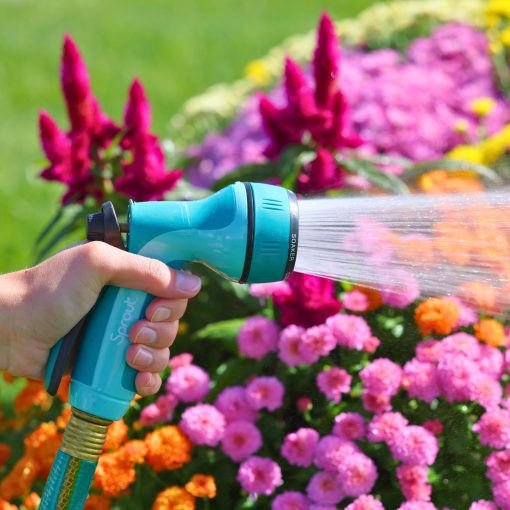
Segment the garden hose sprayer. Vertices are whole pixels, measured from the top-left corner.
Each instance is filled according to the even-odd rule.
[[[298,204],[294,194],[283,188],[266,184],[237,182],[202,200],[192,201],[130,203],[127,223],[120,226],[111,202],[104,204],[101,212],[87,216],[87,239],[103,241],[130,252],[158,259],[179,270],[188,262],[200,262],[228,279],[241,283],[275,282],[285,279],[293,272],[298,246]],[[69,400],[72,407],[72,415],[46,485],[39,510],[68,509],[79,510],[83,508],[98,459],[102,451],[109,424],[125,415],[135,394],[135,370],[126,364],[125,357],[129,345],[128,332],[132,324],[143,317],[151,296],[141,291],[110,286],[104,289],[90,313],[52,348],[46,371],[46,389],[55,395],[64,372],[73,364]],[[127,249],[122,238],[121,232],[127,232]]]

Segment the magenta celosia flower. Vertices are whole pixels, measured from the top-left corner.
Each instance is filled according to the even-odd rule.
[[[350,386],[352,378],[345,370],[337,367],[333,367],[323,371],[318,374],[316,379],[317,385],[321,392],[330,400],[336,403],[340,402],[343,393],[350,393]]]
[[[471,381],[479,372],[477,364],[473,361],[462,355],[442,353],[437,368],[437,377],[443,393],[449,402],[457,401],[468,400],[470,396],[469,391]]]
[[[327,326],[331,329],[339,345],[350,349],[363,350],[365,341],[372,336],[370,329],[364,318],[353,315],[342,314],[338,314],[329,318],[326,322]]]
[[[241,485],[242,489],[251,494],[258,495],[271,495],[275,490],[279,486],[283,483],[281,470],[279,465],[270,459],[256,456],[253,456],[241,464],[239,468],[237,478]]]
[[[314,160],[304,166],[304,170],[298,177],[297,182],[299,189],[302,193],[312,193],[321,191],[328,189],[340,188],[344,186],[346,181],[346,173],[337,163],[330,151],[319,147],[316,151],[316,156]]]
[[[445,354],[461,354],[473,360],[479,359],[480,353],[480,344],[476,337],[472,335],[463,332],[459,332],[445,337],[441,342],[441,352]]]
[[[494,500],[497,506],[502,508],[504,510],[508,510],[510,507],[510,481],[506,481],[501,483],[493,485],[492,489]]]
[[[334,505],[340,502],[345,496],[341,483],[335,473],[324,471],[314,474],[307,487],[307,493],[310,499],[315,502],[321,504],[332,504]]]
[[[290,464],[303,467],[308,467],[312,464],[319,439],[319,433],[315,430],[311,428],[301,428],[296,431],[286,435],[280,450],[281,454]]]
[[[472,428],[473,431],[478,433],[480,437],[480,442],[482,445],[489,446],[493,448],[505,448],[510,445],[510,412],[499,409],[492,409],[485,412],[477,423]]]
[[[421,501],[408,501],[399,506],[397,510],[438,510],[436,506],[429,502]]]
[[[360,452],[352,454],[343,459],[338,468],[338,478],[341,482],[344,493],[350,497],[355,497],[369,493],[372,489],[377,479],[377,469],[372,459]]]
[[[487,477],[495,484],[503,482],[510,481],[510,450],[501,450],[503,451],[492,452],[487,458],[485,462],[488,468],[487,473]]]
[[[407,464],[422,465],[432,465],[435,461],[439,448],[436,437],[430,432],[423,427],[414,425],[404,427],[396,434],[394,439],[389,446],[393,456],[397,459]]]
[[[166,383],[166,390],[174,395],[184,402],[201,402],[209,392],[210,386],[210,382],[209,375],[203,369],[196,365],[190,365],[174,369],[171,374]]]
[[[267,409],[270,411],[274,411],[283,405],[284,387],[280,381],[275,377],[269,376],[262,376],[253,379],[246,387],[246,397],[247,401],[252,408],[257,410],[262,409]]]
[[[381,502],[371,495],[362,495],[354,500],[352,503],[345,507],[345,510],[385,510]]]
[[[272,503],[271,510],[309,510],[309,501],[307,497],[303,494],[299,492],[295,491],[286,491],[276,497],[275,498]]]
[[[305,361],[300,352],[301,339],[305,331],[305,329],[299,326],[292,325],[288,326],[281,332],[278,347],[278,358],[288,366],[296,366],[305,363]]]
[[[363,384],[364,389],[373,394],[382,394],[392,396],[398,392],[402,379],[402,370],[399,365],[386,358],[378,358],[362,370],[359,374]]]
[[[485,500],[479,500],[474,502],[470,505],[470,506],[468,510],[497,510],[497,509],[496,505],[492,502]]]
[[[363,439],[366,434],[366,428],[363,416],[358,413],[350,412],[346,413],[342,413],[336,416],[334,420],[334,425],[332,430],[332,434],[346,440],[350,440]]]
[[[331,331],[325,324],[308,328],[302,336],[299,346],[299,352],[306,363],[312,364],[318,361],[321,356],[326,356],[336,347],[336,340]]]
[[[327,435],[320,439],[315,450],[314,463],[317,467],[336,473],[338,472],[339,466],[344,459],[349,456],[359,452],[359,449],[356,444],[351,441],[344,440],[332,435]]]
[[[259,430],[253,423],[245,421],[236,421],[227,425],[222,441],[222,451],[229,457],[236,462],[240,462],[248,458],[261,448],[262,444],[262,436]]]
[[[369,301],[367,295],[357,290],[354,290],[343,293],[342,303],[345,309],[356,312],[364,312],[368,309],[369,305]]]
[[[435,364],[412,359],[404,365],[403,371],[402,386],[408,393],[410,397],[417,398],[429,403],[440,395],[441,391],[437,380]]]
[[[363,390],[361,397],[364,409],[377,414],[392,410],[391,400],[391,396],[384,393],[373,393],[367,390]]]
[[[248,318],[239,331],[238,342],[239,352],[247,357],[259,360],[269,353],[277,350],[279,335],[279,328],[275,322],[264,317],[257,316]]]
[[[181,353],[181,354],[174,356],[171,357],[169,361],[169,366],[173,369],[190,365],[193,361],[193,355],[189,353]]]
[[[418,283],[414,275],[407,271],[401,270],[390,270],[392,282],[388,284],[385,284],[380,293],[384,303],[390,306],[402,309],[414,302],[420,295]]]
[[[487,410],[495,408],[500,404],[502,397],[502,388],[500,383],[491,376],[484,373],[478,373],[471,380],[469,390],[470,398],[480,404]]]
[[[228,387],[221,391],[217,397],[215,403],[216,408],[222,413],[227,423],[238,421],[248,421],[253,422],[257,420],[258,416],[258,412],[250,406],[246,397],[246,389],[240,386],[231,386],[233,387]]]
[[[223,416],[214,406],[207,404],[199,404],[188,408],[183,412],[179,426],[192,442],[197,445],[202,445],[215,446],[222,440],[225,430],[225,420]]]
[[[152,120],[150,106],[143,87],[138,79],[135,79],[130,86],[128,100],[126,104],[124,114],[125,134],[122,141],[123,147],[128,148],[132,146],[133,142],[139,135],[143,135],[149,133]]]
[[[374,417],[368,424],[368,428],[367,437],[369,441],[374,442],[384,441],[389,444],[393,443],[398,435],[408,424],[408,420],[399,412],[387,412]]]
[[[403,464],[397,468],[396,472],[402,492],[406,500],[425,501],[429,501],[432,491],[432,487],[428,482],[428,467],[421,465]]]
[[[438,362],[442,351],[442,346],[441,342],[436,340],[431,339],[425,341],[419,342],[416,347],[416,358],[423,362]]]
[[[54,120],[50,117],[46,111],[42,110],[41,109],[39,117],[39,131],[42,148],[45,154],[52,166],[56,165],[67,164],[71,154],[71,144],[66,134],[59,128]],[[54,171],[58,174],[58,169]]]

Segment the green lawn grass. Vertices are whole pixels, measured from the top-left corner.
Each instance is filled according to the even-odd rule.
[[[314,27],[321,11],[326,9],[336,18],[351,16],[371,4],[374,0],[205,0],[149,0],[145,2],[130,0],[79,0],[68,2],[57,0],[0,0],[0,204],[2,208],[0,226],[0,273],[14,270],[32,263],[32,246],[36,235],[56,210],[62,190],[58,184],[41,181],[37,176],[43,160],[38,144],[36,126],[38,109],[43,107],[64,124],[65,119],[64,108],[59,88],[59,60],[63,32],[70,32],[79,45],[88,64],[95,92],[106,111],[116,119],[121,117],[127,89],[133,76],[141,77],[153,106],[154,128],[159,135],[165,135],[169,118],[178,110],[185,100],[217,82],[234,80],[240,76],[247,61],[265,54],[267,50],[291,34],[307,31]]]

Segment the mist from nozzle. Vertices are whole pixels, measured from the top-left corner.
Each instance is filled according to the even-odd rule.
[[[407,196],[311,199],[299,200],[299,244],[295,271],[366,286],[396,297],[400,295],[416,296],[458,295],[466,301],[491,309],[500,310],[510,307],[510,189],[478,194],[454,195],[417,195]]]

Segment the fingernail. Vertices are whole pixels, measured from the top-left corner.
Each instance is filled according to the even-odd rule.
[[[201,285],[201,281],[198,276],[181,271],[176,272],[176,288],[182,292],[194,292],[198,290]]]
[[[171,309],[170,309],[166,307],[160,307],[155,310],[155,311],[151,318],[152,323],[153,322],[159,322],[164,321],[170,318],[171,314]]]
[[[151,353],[147,350],[143,348],[140,348],[136,354],[133,360],[133,364],[138,366],[141,367],[146,367],[150,365],[153,361],[153,357]]]
[[[142,327],[137,334],[134,339],[134,343],[139,343],[152,344],[156,342],[157,336],[156,332],[152,329],[147,327]]]

